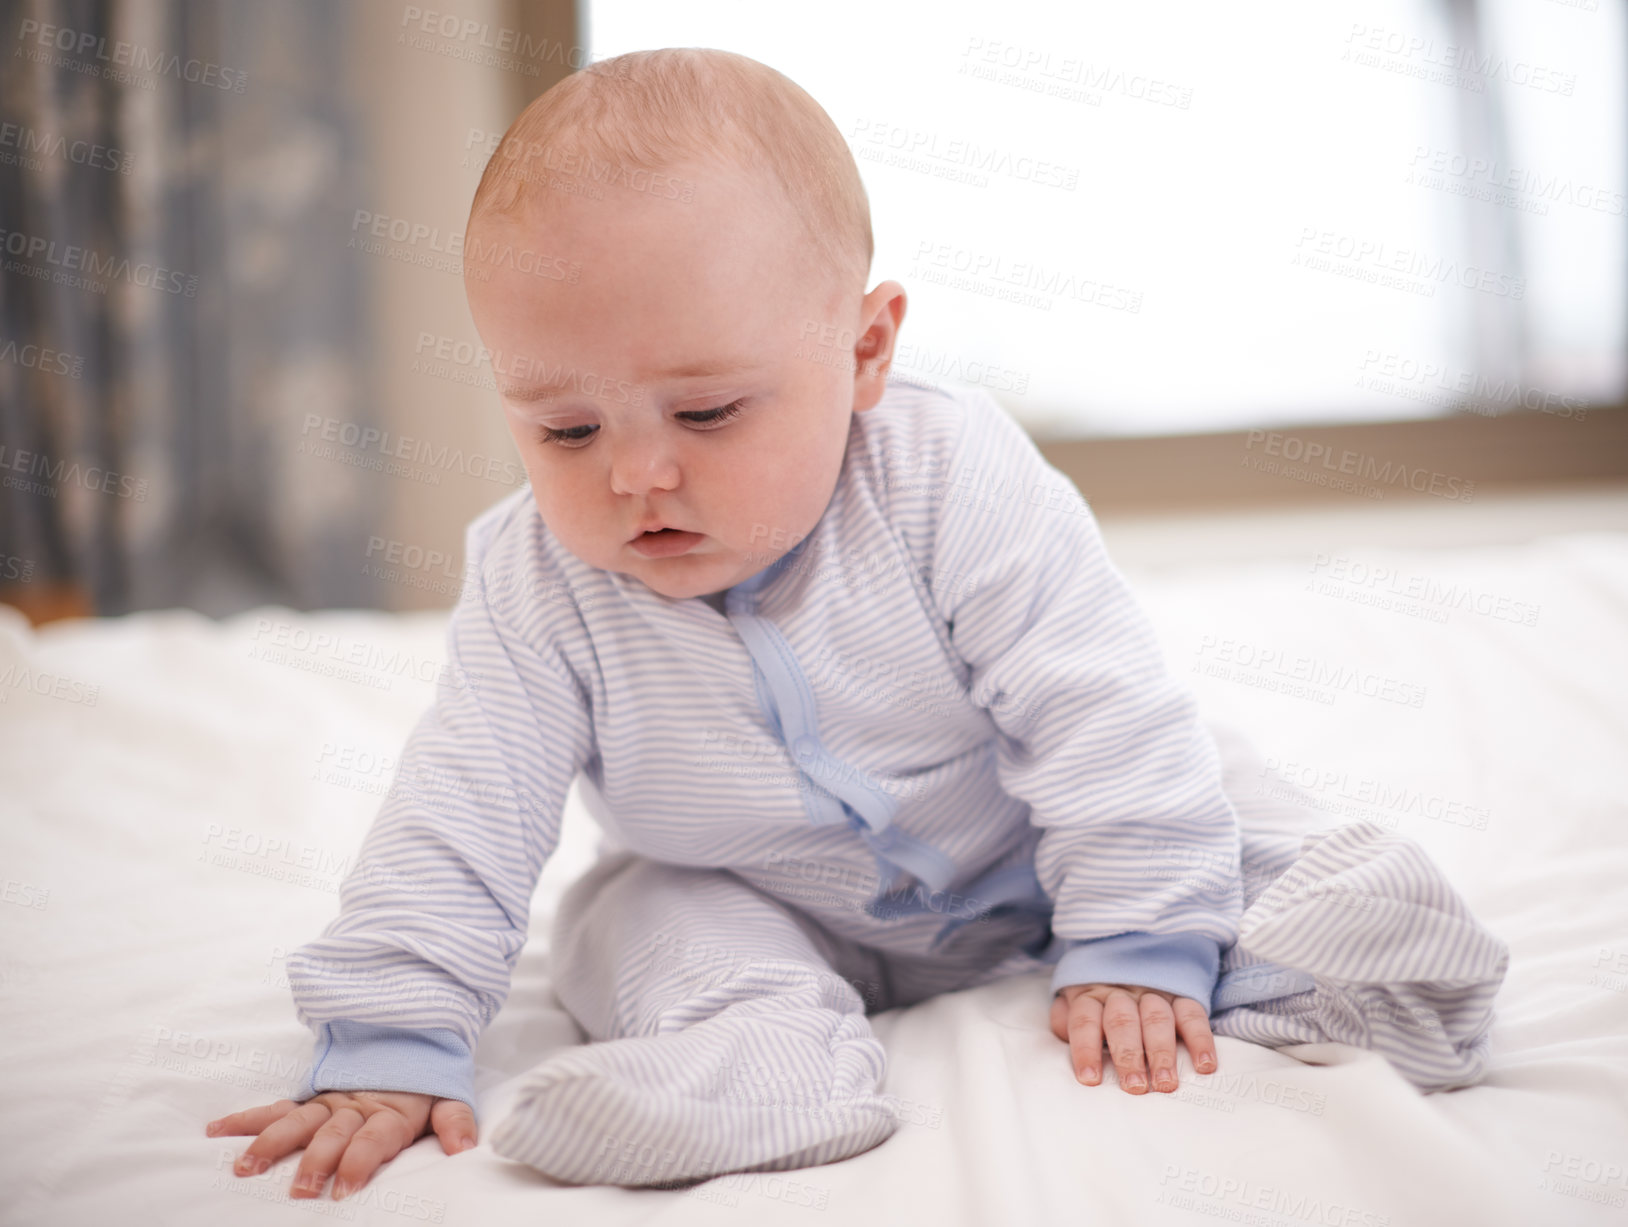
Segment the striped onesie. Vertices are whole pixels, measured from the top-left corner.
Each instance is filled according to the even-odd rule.
[[[1249,796],[1250,747],[1199,721],[1190,692],[1166,670],[1152,627],[1109,560],[1087,504],[990,396],[893,381],[877,407],[853,415],[842,470],[823,518],[800,543],[761,529],[764,569],[722,594],[678,600],[582,562],[554,541],[524,488],[482,514],[468,529],[466,586],[449,624],[446,674],[341,891],[341,914],[287,961],[298,1016],[318,1037],[306,1098],[329,1089],[403,1090],[474,1101],[473,1046],[504,1001],[527,931],[531,895],[557,837],[573,779],[606,838],[599,863],[569,890],[556,914],[550,951],[556,993],[594,1041],[537,1065],[491,1140],[496,1151],[568,1182],[660,1186],[730,1171],[780,1169],[836,1160],[882,1142],[899,1124],[881,1092],[886,1057],[866,1014],[1015,974],[1050,968],[1052,986],[1127,982],[1205,1002],[1215,1032],[1272,1046],[1329,1039],[1376,1049],[1427,1091],[1478,1081],[1506,948],[1479,926],[1419,846],[1364,822],[1330,827],[1312,807]]]

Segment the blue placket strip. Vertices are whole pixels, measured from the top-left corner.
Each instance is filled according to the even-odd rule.
[[[893,888],[901,873],[911,873],[933,891],[946,891],[956,872],[954,862],[941,851],[902,832],[892,825],[898,802],[882,788],[867,781],[861,772],[830,754],[819,740],[816,702],[810,686],[788,642],[773,623],[755,612],[760,591],[797,551],[790,552],[769,567],[727,591],[725,612],[753,659],[758,698],[765,715],[813,787],[803,791],[805,806],[815,824],[847,823],[861,836],[877,859],[882,894]]]
[[[1049,920],[1054,910],[1040,883],[1032,860],[989,871],[964,889],[966,905],[962,913],[946,923],[935,937],[930,948],[936,948],[967,923],[985,918],[997,911],[1024,912]],[[1030,953],[1054,962],[1061,944],[1053,938],[1048,929]],[[1039,952],[1042,947],[1057,950],[1048,958]]]

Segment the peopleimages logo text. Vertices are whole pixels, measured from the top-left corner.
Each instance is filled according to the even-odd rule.
[[[240,94],[246,92],[247,72],[192,58],[183,60],[178,54],[154,51],[144,46],[120,40],[110,43],[106,37],[91,31],[80,31],[31,19],[22,19],[17,36],[20,42],[32,41],[41,47],[80,57],[88,56],[110,67],[171,76],[195,84]]]

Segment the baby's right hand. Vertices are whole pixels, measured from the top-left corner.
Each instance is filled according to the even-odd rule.
[[[362,1187],[376,1170],[423,1134],[429,1122],[448,1156],[476,1145],[477,1129],[471,1108],[462,1101],[410,1092],[328,1091],[302,1103],[287,1099],[223,1117],[206,1124],[208,1137],[259,1134],[233,1166],[236,1176],[258,1175],[281,1157],[303,1146],[306,1152],[296,1171],[290,1194],[294,1198],[319,1196],[329,1176],[336,1173],[332,1199],[340,1200]]]

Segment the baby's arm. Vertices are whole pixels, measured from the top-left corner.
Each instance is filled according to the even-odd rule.
[[[502,1005],[528,930],[531,894],[557,839],[566,792],[592,751],[589,705],[560,655],[549,621],[574,616],[556,605],[530,609],[519,597],[536,588],[500,557],[473,573],[448,628],[448,662],[436,701],[410,735],[395,782],[340,889],[340,913],[317,938],[289,956],[288,973],[299,1019],[317,1033],[311,1075],[298,1097],[223,1119],[221,1132],[260,1131],[246,1158],[265,1162],[306,1145],[296,1182],[321,1181],[337,1169],[349,1179],[371,1170],[432,1125],[447,1148],[475,1135],[473,1048],[482,1030]]]
[[[1077,1077],[1086,1082],[1100,1065],[1100,1043],[1106,1037],[1125,1090],[1134,1091],[1145,1048],[1173,1090],[1177,1028],[1201,1070],[1216,1059],[1207,1017],[1223,947],[1235,940],[1242,907],[1237,818],[1222,789],[1218,758],[1187,687],[1167,671],[1152,625],[1107,556],[1091,512],[1009,417],[973,406],[949,470],[961,482],[970,468],[975,489],[1007,492],[980,505],[944,498],[934,543],[934,569],[966,580],[934,593],[959,655],[969,666],[972,695],[997,725],[996,768],[1005,791],[1029,803],[1032,822],[1043,831],[1036,853],[1036,874],[1054,905],[1052,928],[1062,947],[1052,984],[1054,1030],[1072,1043]]]

